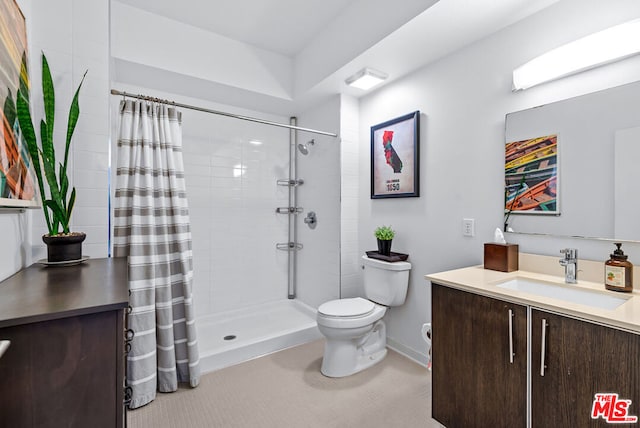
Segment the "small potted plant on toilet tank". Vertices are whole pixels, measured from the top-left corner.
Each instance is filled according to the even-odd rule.
[[[376,228],[374,234],[377,239],[378,248],[378,252],[383,255],[389,256],[391,252],[391,246],[393,237],[394,238],[395,234],[394,230],[389,226],[381,226]]]

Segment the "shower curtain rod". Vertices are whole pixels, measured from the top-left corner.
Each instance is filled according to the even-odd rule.
[[[286,128],[288,129],[330,136],[333,137],[337,137],[337,134],[329,132],[323,131],[270,121],[252,117],[239,115],[221,111],[209,109],[205,108],[176,102],[144,95],[133,94],[111,88],[111,94],[161,103],[174,106],[228,117],[274,126]]]

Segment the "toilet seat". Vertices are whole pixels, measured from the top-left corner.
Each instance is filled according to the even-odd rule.
[[[375,306],[373,302],[359,297],[355,298],[351,298],[332,300],[324,303],[318,308],[318,312],[324,316],[333,317],[358,317],[365,316],[373,312]]]
[[[350,298],[330,301],[321,305],[318,309],[316,320],[318,324],[327,327],[340,329],[347,328],[357,328],[372,324],[383,317],[386,312],[387,308],[383,306],[362,298]]]

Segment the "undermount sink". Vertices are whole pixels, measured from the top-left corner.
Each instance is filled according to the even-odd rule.
[[[582,289],[577,285],[560,285],[521,277],[516,278],[497,284],[497,287],[513,290],[550,298],[557,299],[588,306],[596,308],[612,310],[616,308],[627,301],[629,297],[622,297],[614,296],[604,291],[600,292],[594,290]]]

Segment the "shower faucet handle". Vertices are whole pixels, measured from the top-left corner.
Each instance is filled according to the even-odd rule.
[[[315,212],[313,211],[309,211],[304,219],[304,223],[308,225],[311,229],[315,228],[317,224],[317,217]]]

